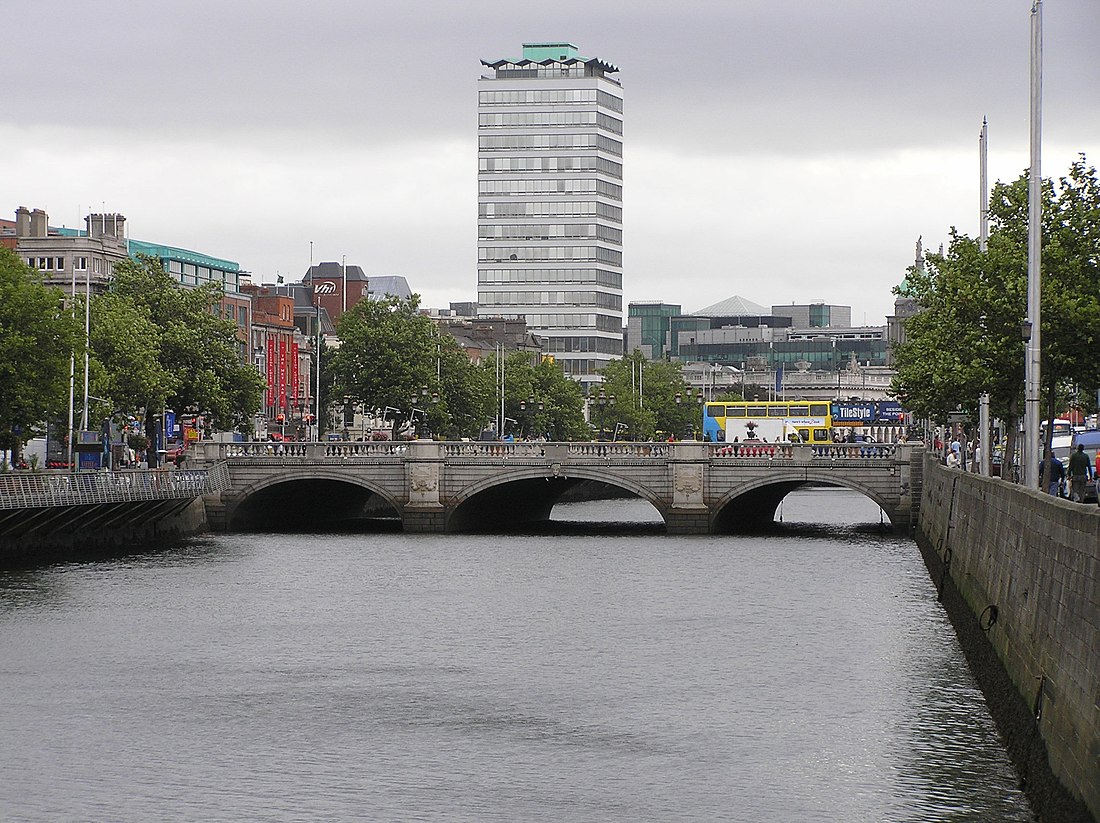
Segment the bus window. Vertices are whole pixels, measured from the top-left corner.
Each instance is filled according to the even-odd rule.
[[[790,417],[806,417],[810,415],[810,409],[809,405],[790,405]]]
[[[747,417],[767,417],[767,407],[762,405],[747,406]]]
[[[724,417],[725,415],[725,407],[720,405],[714,405],[708,404],[706,408],[706,416],[711,418]]]
[[[825,416],[830,414],[830,406],[826,403],[814,403],[810,405],[810,414],[814,416]]]
[[[784,418],[788,416],[788,408],[786,404],[769,404],[767,411],[767,416],[774,418]]]
[[[727,406],[727,417],[740,418],[746,417],[746,406]]]
[[[818,443],[831,443],[828,429],[822,428],[815,428],[813,431],[813,442]]]
[[[797,433],[801,442],[806,443],[811,442],[811,433],[810,429],[797,429]]]

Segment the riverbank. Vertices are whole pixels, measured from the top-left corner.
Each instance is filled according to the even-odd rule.
[[[1034,809],[1043,821],[1094,823],[1100,807],[1100,729],[1095,690],[1100,674],[1100,605],[1098,601],[1100,511],[991,479],[947,469],[931,459],[926,465],[917,541],[932,579],[942,588],[942,601]]]

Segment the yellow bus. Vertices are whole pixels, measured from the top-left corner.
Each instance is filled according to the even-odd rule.
[[[792,442],[816,444],[828,444],[832,442],[831,408],[829,401],[792,400],[788,401],[773,401],[709,402],[704,404],[703,419],[704,439],[709,442]]]

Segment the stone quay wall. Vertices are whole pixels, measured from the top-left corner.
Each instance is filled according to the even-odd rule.
[[[992,478],[947,469],[931,457],[926,461],[917,537],[934,580],[1004,738],[1033,806],[1043,820],[1094,820],[1100,818],[1100,507],[1073,503]]]

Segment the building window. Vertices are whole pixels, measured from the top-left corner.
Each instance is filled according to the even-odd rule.
[[[75,271],[87,271],[87,266],[88,258],[83,256],[74,257],[74,262],[73,266]]]

